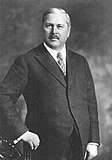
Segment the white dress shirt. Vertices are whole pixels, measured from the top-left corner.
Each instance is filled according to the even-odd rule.
[[[57,63],[58,60],[57,57],[58,52],[60,52],[62,56],[65,66],[66,66],[66,49],[65,44],[63,48],[61,48],[63,49],[59,51],[52,49],[49,47],[44,43],[44,45],[47,50]]]

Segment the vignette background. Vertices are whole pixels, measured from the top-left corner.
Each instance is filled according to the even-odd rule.
[[[3,79],[10,67],[16,57],[21,54],[27,52],[27,51],[41,43],[43,38],[41,28],[41,22],[42,14],[47,8],[52,7],[60,7],[66,10],[69,14],[71,18],[72,24],[72,29],[71,33],[70,38],[68,42],[69,47],[74,51],[85,56],[88,60],[92,73],[94,79],[97,97],[100,127],[100,131],[101,145],[99,151],[99,156],[93,159],[104,160],[111,160],[112,156],[112,17],[112,0],[0,0],[0,81]],[[26,112],[25,102],[23,101],[23,97],[21,97],[17,104],[17,109],[20,114],[24,122],[25,119]]]

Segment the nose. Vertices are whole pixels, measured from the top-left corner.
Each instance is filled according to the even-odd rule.
[[[55,34],[57,33],[57,29],[56,26],[52,26],[52,33]]]

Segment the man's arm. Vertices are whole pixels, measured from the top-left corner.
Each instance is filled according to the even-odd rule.
[[[89,143],[94,142],[94,143],[98,143],[98,144],[100,143],[99,136],[99,128],[98,115],[97,106],[97,102],[96,97],[94,84],[91,72],[88,64],[86,60],[85,65],[86,75],[87,91],[87,103],[89,115],[90,121],[90,130],[89,139]]]
[[[98,147],[100,142],[98,141],[100,141],[99,138],[99,126],[98,117],[97,104],[95,90],[94,84],[90,69],[88,64],[86,60],[85,66],[86,70],[86,76],[87,90],[88,106],[89,115],[90,119],[90,131],[89,142],[87,146],[87,150],[89,153],[89,155],[88,160],[92,159],[94,157],[98,154]]]
[[[17,58],[14,63],[11,67],[7,74],[3,80],[0,84],[0,107],[2,111],[3,115],[5,118],[7,124],[11,129],[18,138],[21,134],[22,134],[28,130],[28,129],[25,125],[20,118],[20,117],[16,109],[15,104],[22,93],[26,85],[27,81],[27,73],[28,73],[26,65],[22,56],[21,56]]]
[[[4,115],[8,125],[13,131],[16,136],[15,138],[16,140],[19,136],[19,141],[20,139],[22,140],[29,143],[32,148],[35,147],[35,150],[39,144],[39,140],[38,135],[35,134],[31,132],[29,132],[29,130],[25,124],[24,124],[20,118],[20,117],[16,109],[15,104],[20,96],[22,94],[25,87],[27,83],[27,78],[28,72],[26,64],[23,56],[19,56],[15,61],[13,65],[11,67],[9,71],[3,80],[0,84],[0,108],[2,111],[3,115]],[[13,141],[16,142],[18,141]]]

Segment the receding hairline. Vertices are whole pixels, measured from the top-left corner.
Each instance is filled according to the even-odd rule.
[[[66,11],[64,9],[60,8],[50,8],[44,12],[43,15],[42,19],[42,23],[44,23],[47,15],[52,14],[56,14],[60,13],[65,15],[66,17],[66,19],[68,26],[71,26],[71,22],[70,17]]]

